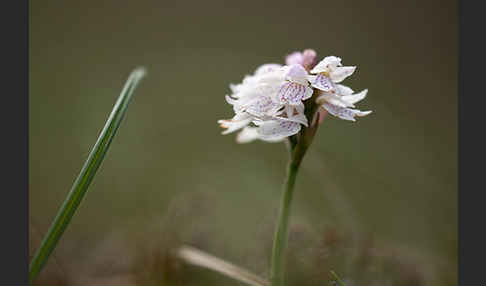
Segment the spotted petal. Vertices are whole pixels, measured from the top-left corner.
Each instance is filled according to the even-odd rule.
[[[365,116],[371,113],[371,111],[362,111],[354,109],[342,107],[335,105],[327,103],[325,103],[321,106],[326,109],[330,114],[345,120],[355,121],[355,116],[361,116],[359,117]]]
[[[300,131],[301,127],[299,123],[289,121],[273,120],[271,121],[267,121],[260,125],[257,130],[260,138],[263,140],[277,140],[294,135]]]
[[[225,98],[228,103],[233,106],[233,109],[236,114],[242,113],[244,112],[246,107],[253,99],[250,97],[239,98],[235,99],[230,96],[226,95]]]
[[[350,88],[343,85],[337,84],[335,85],[336,89],[335,92],[323,92],[322,90],[316,100],[317,103],[320,104],[327,102],[331,104],[343,107],[354,107],[354,103],[355,103],[364,98],[362,93],[357,94],[353,94],[354,91]]]
[[[350,87],[340,84],[336,84],[337,91],[337,95],[338,94],[342,96],[350,95],[354,93],[354,92]]]
[[[270,117],[277,115],[279,111],[282,107],[282,104],[277,103],[272,100],[270,96],[261,96],[256,98],[251,101],[246,105],[245,104],[244,110],[251,115],[257,117],[271,116]]]
[[[279,102],[283,104],[298,105],[303,101],[311,97],[313,92],[312,88],[297,83],[289,82],[285,82],[281,87],[277,94],[277,98]]]
[[[316,88],[323,91],[328,92],[334,91],[336,87],[335,86],[331,79],[323,74],[318,74],[315,78],[311,79],[311,85]]]

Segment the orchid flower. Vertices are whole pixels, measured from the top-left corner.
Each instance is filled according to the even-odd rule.
[[[302,125],[309,128],[309,123],[314,117],[308,118],[306,108],[312,108],[313,104],[320,108],[319,124],[322,120],[325,112],[343,119],[353,121],[355,116],[364,116],[372,112],[354,109],[354,104],[365,98],[367,90],[357,93],[350,88],[339,83],[354,72],[356,67],[352,66],[348,67],[342,66],[340,58],[333,56],[326,57],[316,65],[316,51],[308,49],[301,52],[295,52],[288,55],[285,61],[286,65],[272,63],[259,66],[252,75],[246,75],[241,83],[229,85],[233,94],[226,96],[226,101],[232,106],[235,113],[234,118],[218,121],[221,127],[226,129],[222,134],[227,134],[238,131],[237,142],[246,143],[257,139],[269,142],[280,142],[291,136],[297,135],[302,129]],[[307,105],[303,104],[313,97],[313,103]]]

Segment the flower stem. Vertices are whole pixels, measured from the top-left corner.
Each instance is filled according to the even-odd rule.
[[[145,74],[145,69],[139,68],[132,72],[125,85],[100,135],[72,187],[43,240],[41,245],[35,254],[30,264],[29,271],[29,283],[31,285],[47,261],[50,255],[56,247],[58,242],[71,220],[82,200],[101,163],[102,162],[127,109],[128,104],[133,94],[136,87]]]
[[[274,242],[272,251],[271,266],[271,286],[284,286],[284,275],[285,259],[284,252],[287,246],[288,234],[288,229],[290,214],[290,210],[296,178],[303,157],[308,147],[308,144],[298,144],[293,148],[291,150],[291,155],[287,167],[287,174],[280,205],[280,211],[277,223],[277,226],[274,237]]]
[[[288,234],[288,227],[290,215],[290,210],[296,178],[300,165],[308,148],[311,144],[318,127],[318,120],[319,118],[318,107],[315,103],[315,99],[319,93],[314,92],[312,99],[306,102],[306,116],[311,126],[302,128],[299,134],[289,138],[289,148],[290,156],[287,168],[287,173],[280,205],[280,210],[275,233],[274,238],[271,261],[271,286],[284,286],[285,250],[287,246]]]
[[[288,225],[290,214],[290,205],[292,200],[295,181],[299,166],[290,160],[288,164],[286,181],[284,187],[284,192],[281,200],[280,211],[277,224],[276,232],[275,232],[272,256],[271,280],[272,286],[283,286],[284,264],[285,262],[284,251],[287,245],[288,229]]]

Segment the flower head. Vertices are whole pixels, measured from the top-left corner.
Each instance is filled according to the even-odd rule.
[[[226,100],[233,108],[235,115],[232,119],[218,121],[221,127],[226,129],[222,134],[226,134],[241,130],[236,138],[239,143],[245,143],[258,139],[269,142],[279,142],[300,132],[303,126],[308,127],[315,114],[307,115],[307,108],[317,105],[329,113],[342,119],[355,121],[354,116],[364,116],[372,112],[353,109],[355,104],[366,96],[367,90],[355,94],[352,89],[339,83],[354,72],[357,67],[348,67],[342,66],[340,58],[333,56],[327,57],[316,64],[316,52],[309,49],[302,52],[294,52],[286,57],[286,65],[274,64],[265,64],[257,68],[252,75],[246,75],[241,83],[229,85],[233,94],[226,96]],[[310,105],[305,103],[312,98],[313,100]],[[322,120],[324,113],[320,111],[321,115],[319,122]]]

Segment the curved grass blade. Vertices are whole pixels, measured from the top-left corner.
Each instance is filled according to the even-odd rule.
[[[37,276],[48,259],[71,220],[81,202],[107,151],[126,112],[130,100],[137,86],[146,73],[145,68],[136,68],[130,75],[120,95],[117,100],[111,113],[102,131],[81,170],[72,187],[44,238],[40,247],[35,254],[30,264],[29,271],[29,283],[31,284]]]

